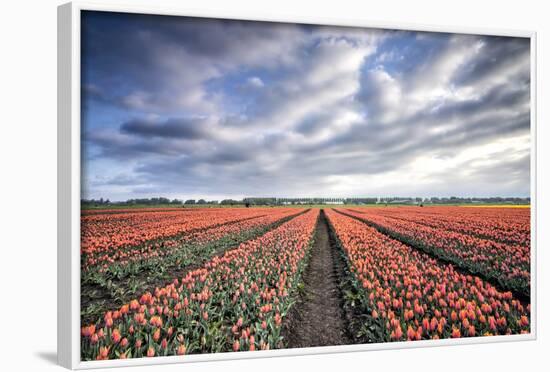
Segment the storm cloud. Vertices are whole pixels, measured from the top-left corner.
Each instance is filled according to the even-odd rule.
[[[123,123],[120,127],[121,132],[126,134],[144,137],[158,137],[175,138],[193,140],[209,137],[207,125],[203,120],[198,120],[187,118],[172,118],[159,123],[153,120],[133,120]]]
[[[83,197],[119,199],[158,196],[214,199],[249,196],[378,196],[399,195],[422,196],[529,196],[530,186],[530,40],[517,38],[352,28],[97,12],[84,12],[82,20]]]

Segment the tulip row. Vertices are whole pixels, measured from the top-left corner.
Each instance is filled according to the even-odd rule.
[[[146,208],[126,208],[104,209],[84,209],[80,212],[82,216],[92,215],[109,214],[116,214],[137,213],[160,212],[181,211],[179,212],[190,211],[194,209],[185,209],[181,207],[150,207]]]
[[[481,336],[530,333],[530,305],[522,303],[513,297],[512,292],[502,292],[478,277],[458,273],[451,264],[442,265],[429,256],[385,235],[357,220],[328,209],[326,214],[348,261],[362,312],[366,317],[358,332],[368,342],[381,342]]]
[[[181,279],[175,279],[171,284],[123,305],[119,310],[105,313],[102,321],[82,327],[81,350],[82,360],[179,355],[193,353],[266,349],[283,346],[280,333],[282,321],[292,303],[290,295],[295,288],[305,265],[319,211],[310,210],[255,239],[242,243],[239,247],[226,252],[223,256],[213,258],[198,269],[189,272]]]
[[[500,243],[495,241],[441,228],[436,228],[413,221],[394,218],[385,216],[374,208],[366,209],[359,211],[353,210],[339,210],[344,214],[355,217],[372,225],[391,236],[437,257],[448,261],[475,274],[498,283],[503,288],[510,290],[525,296],[529,296],[530,290],[530,246]]]
[[[83,257],[104,252],[109,254],[113,251],[125,247],[136,246],[152,240],[185,234],[194,231],[266,215],[271,211],[266,208],[254,208],[250,209],[236,208],[205,208],[203,209],[186,209],[151,212],[145,213],[141,212],[82,215],[81,220],[81,252]]]
[[[530,208],[497,208],[437,207],[424,208],[412,207],[400,207],[396,208],[370,208],[366,209],[354,208],[353,211],[365,214],[385,216],[434,228],[452,231],[492,241],[525,247],[530,247]]]
[[[236,236],[240,236],[245,232],[263,228],[273,224],[282,219],[298,214],[300,211],[293,209],[281,209],[269,214],[225,223],[214,224],[213,226],[198,230],[194,230],[187,233],[150,240],[135,246],[125,246],[107,251],[95,251],[83,256],[82,261],[83,270],[88,270],[99,266],[101,270],[106,270],[114,264],[120,265],[124,265],[131,262],[156,259],[171,255],[177,252],[187,251],[185,255],[193,255],[195,250],[203,247],[205,244],[220,240],[224,238],[231,239]]]

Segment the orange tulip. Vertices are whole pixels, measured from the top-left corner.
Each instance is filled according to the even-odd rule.
[[[153,333],[153,339],[154,341],[158,341],[160,338],[160,329],[158,328],[157,327]]]
[[[452,329],[452,333],[451,337],[454,338],[460,338],[461,336],[460,329],[453,327]]]
[[[522,315],[519,322],[520,326],[525,327],[529,325],[529,319],[524,315]]]
[[[186,353],[186,349],[185,345],[182,344],[178,346],[177,351],[177,355],[184,355]]]
[[[116,328],[112,331],[111,338],[114,343],[118,343],[121,339],[121,335],[119,330],[120,329]]]
[[[101,346],[99,350],[99,358],[103,360],[108,358],[109,351],[110,347]]]

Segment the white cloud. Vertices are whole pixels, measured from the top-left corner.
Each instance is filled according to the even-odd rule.
[[[253,76],[255,77],[249,77],[247,80],[248,87],[249,86],[255,88],[261,88],[265,86],[264,82],[259,77]]]

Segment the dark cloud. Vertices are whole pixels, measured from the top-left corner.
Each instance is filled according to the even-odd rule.
[[[242,164],[247,161],[251,159],[251,151],[245,148],[240,148],[230,147],[214,153],[210,156],[203,159],[212,164]]]
[[[209,129],[207,127],[208,125],[205,120],[201,119],[183,118],[174,118],[161,122],[150,120],[136,119],[123,123],[120,128],[122,133],[144,137],[162,137],[176,139],[184,139],[191,140],[204,139],[211,136]]]
[[[106,13],[85,11],[82,20],[82,80],[85,85],[93,84],[112,104],[139,111],[175,111],[185,112],[194,111],[209,112],[211,106],[203,102],[210,98],[202,85],[206,81],[238,69],[244,64],[250,68],[273,66],[288,63],[293,60],[300,49],[296,47],[302,43],[300,37],[305,34],[299,27],[291,24],[272,24],[266,28],[262,23],[249,21],[230,21],[188,17],[175,17],[118,13]],[[92,93],[88,98],[93,100],[101,97]]]
[[[139,179],[139,178],[125,174],[120,174],[103,182],[102,183],[106,185],[121,186],[134,186],[141,183]]]
[[[319,132],[328,126],[333,119],[332,115],[328,113],[322,113],[320,114],[313,114],[308,116],[302,121],[294,128],[295,131],[306,136],[314,134]]]
[[[437,121],[448,119],[462,119],[480,113],[491,111],[496,112],[500,110],[509,110],[519,106],[529,104],[530,98],[530,86],[526,84],[509,86],[508,84],[500,84],[493,87],[487,92],[478,97],[457,102],[448,103],[440,106],[430,113],[430,120]]]
[[[124,161],[138,160],[142,157],[169,156],[176,156],[191,150],[192,145],[185,144],[172,139],[162,138],[143,138],[135,136],[130,136],[122,135],[117,132],[97,130],[86,134],[83,145],[89,155],[90,159],[96,159]]]
[[[453,80],[455,84],[467,85],[488,77],[493,77],[503,69],[522,61],[528,63],[530,51],[530,40],[526,38],[498,37],[492,37],[488,36],[479,38],[481,45],[479,52],[471,61],[458,70]],[[521,77],[529,78],[528,73],[527,76],[519,75]]]

